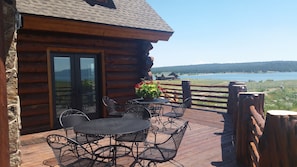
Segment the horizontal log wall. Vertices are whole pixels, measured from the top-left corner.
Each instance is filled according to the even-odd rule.
[[[106,81],[106,91],[102,93],[121,102],[122,102],[135,97],[134,90],[135,83],[139,82],[141,66],[139,62],[144,54],[142,50],[143,46],[143,42],[139,40],[129,40],[105,38],[70,34],[44,32],[40,32],[25,30],[20,30],[18,33],[18,43],[17,47],[19,59],[19,93],[21,101],[22,134],[41,131],[50,129],[49,94],[51,90],[49,90],[48,72],[47,67],[49,62],[47,62],[47,50],[50,48],[60,48],[79,49],[86,52],[96,50],[102,50],[105,58],[103,68],[107,74],[103,77]]]

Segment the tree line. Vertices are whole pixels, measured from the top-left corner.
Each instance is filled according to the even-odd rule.
[[[271,61],[269,62],[261,62],[239,63],[227,63],[221,64],[217,63],[211,64],[187,65],[180,66],[154,67],[151,70],[154,74],[158,73],[171,72],[182,74],[189,73],[222,73],[243,72],[249,73],[270,72],[297,72],[297,61]]]

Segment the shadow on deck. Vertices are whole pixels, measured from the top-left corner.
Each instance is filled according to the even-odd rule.
[[[224,112],[205,111],[194,109],[187,109],[184,118],[190,122],[190,126],[187,130],[175,160],[179,161],[186,167],[206,167],[210,166],[219,167],[237,167],[235,155],[235,149],[233,143],[233,130],[231,116]],[[57,130],[21,136],[22,167],[43,166],[42,162],[47,159],[55,157],[45,141],[46,135],[53,133],[64,134],[64,130]],[[134,161],[130,158],[119,158],[118,164],[124,166],[128,166]],[[171,167],[172,163],[164,163],[157,166],[164,167]]]

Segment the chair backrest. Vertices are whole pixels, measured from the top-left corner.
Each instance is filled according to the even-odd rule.
[[[161,115],[161,114],[163,111],[163,105],[161,104],[150,104],[148,107],[148,108],[150,111],[152,116],[156,116]]]
[[[102,99],[102,103],[103,101],[104,106],[106,106],[108,112],[112,112],[116,111],[116,107],[117,103],[114,99],[111,99],[111,98],[107,96],[103,96]]]
[[[186,98],[183,102],[183,103],[187,109],[191,104],[191,101],[192,99],[193,98],[190,97]]]
[[[189,103],[191,99],[191,97],[187,98],[186,98],[183,103],[181,103],[178,107],[174,107],[173,106],[172,111],[175,112],[177,117],[181,117],[183,116],[186,109],[189,104]]]
[[[68,109],[64,111],[63,111],[60,116],[59,119],[60,124],[64,129],[66,132],[66,136],[68,136],[68,130],[72,130],[72,129],[74,126],[86,121],[88,121],[90,120],[88,116],[83,112],[79,110],[75,109]]]
[[[132,118],[148,120],[152,117],[151,116],[150,111],[144,106],[142,105],[132,104],[130,104],[126,106],[126,110],[122,117],[123,119]]]
[[[157,147],[167,150],[172,150],[173,152],[172,157],[169,158],[172,159],[176,156],[176,155],[182,140],[184,136],[186,130],[188,126],[188,121],[185,121],[183,125],[178,128],[172,133],[171,133],[169,138],[164,142],[159,144],[157,144]]]
[[[139,142],[144,142],[146,139],[148,135],[149,129],[151,127],[149,127],[145,129],[140,131],[127,134],[119,135],[114,139],[117,141],[132,142],[134,143]]]
[[[61,135],[56,134],[52,134],[48,136],[47,137],[47,142],[48,144],[51,148],[60,166],[66,166],[73,163],[78,160],[79,156],[78,152],[78,148],[79,144],[75,141],[71,139]]]

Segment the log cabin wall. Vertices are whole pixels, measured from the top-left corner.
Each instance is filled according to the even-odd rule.
[[[134,86],[140,80],[142,73],[143,63],[149,53],[146,48],[150,48],[150,43],[142,40],[130,39],[123,39],[83,35],[30,30],[22,29],[18,31],[17,48],[19,59],[19,94],[21,101],[22,134],[37,132],[53,129],[51,121],[51,93],[48,66],[50,62],[48,62],[48,51],[55,50],[64,50],[83,52],[95,52],[100,53],[102,62],[102,84],[101,93],[115,99],[122,104],[127,100],[135,97]]]

